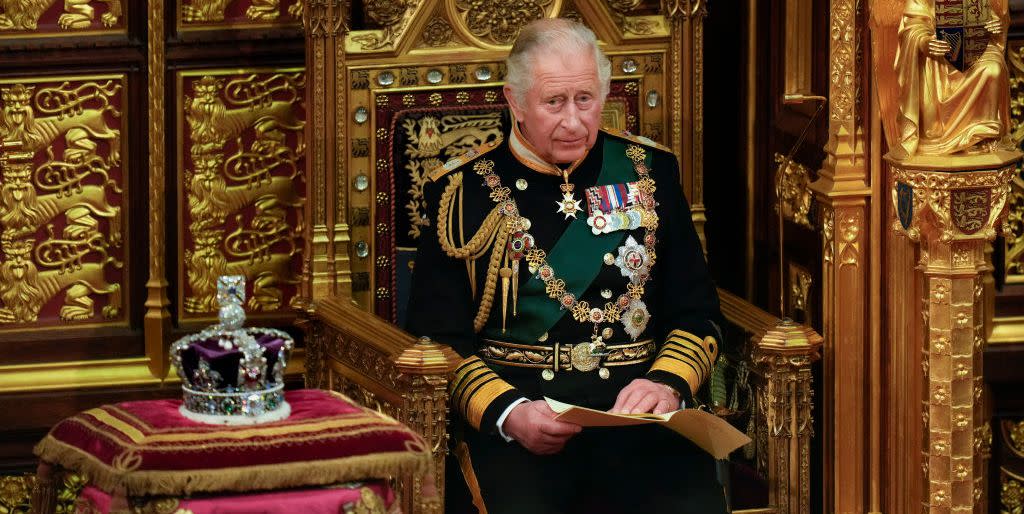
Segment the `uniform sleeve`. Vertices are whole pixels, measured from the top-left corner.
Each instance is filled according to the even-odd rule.
[[[439,199],[448,179],[443,177],[439,182],[425,185],[425,194],[431,223],[421,234],[414,266],[408,309],[406,330],[419,337],[425,336],[450,346],[462,357],[451,385],[451,408],[459,412],[475,429],[497,433],[496,421],[507,407],[522,397],[511,385],[502,379],[483,361],[475,355],[478,345],[477,336],[473,329],[473,320],[477,307],[472,297],[465,261],[449,257],[440,247],[436,225]]]
[[[657,260],[654,273],[659,286],[655,298],[658,323],[658,336],[661,342],[658,354],[647,375],[648,379],[670,385],[679,391],[687,405],[693,405],[693,396],[710,375],[719,352],[721,316],[717,291],[708,271],[701,245],[693,224],[689,207],[679,185],[677,160],[670,154],[659,154],[660,160],[655,164],[656,198],[659,214]]]

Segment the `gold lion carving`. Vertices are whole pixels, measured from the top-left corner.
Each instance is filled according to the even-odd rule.
[[[0,30],[36,30],[40,18],[57,0],[0,0]],[[64,29],[88,29],[95,19],[95,9],[91,4],[93,0],[64,0],[64,11],[58,19],[58,26]],[[99,18],[105,27],[111,27],[117,24],[122,15],[121,0],[96,0],[108,5],[108,10]]]
[[[226,9],[235,0],[193,0],[188,5],[182,5],[182,20],[186,23],[213,22],[220,22],[224,21]],[[253,0],[246,10],[246,17],[253,21],[275,21],[280,15],[280,0]],[[302,15],[303,5],[301,0],[297,0],[289,6],[287,11],[290,16],[297,19]]]
[[[114,166],[120,162],[120,130],[109,127],[105,118],[107,112],[120,117],[120,112],[113,106],[109,104],[108,98],[120,91],[120,84],[113,85],[109,82],[103,85],[87,84],[77,89],[90,88],[89,96],[84,98],[75,91],[66,91],[67,84],[58,89],[46,88],[47,99],[72,94],[80,99],[73,102],[55,100],[54,116],[36,118],[30,102],[35,88],[17,84],[9,88],[0,88],[0,97],[5,105],[0,113],[0,139],[22,141],[22,149],[34,153],[50,147],[57,138],[76,128],[84,132],[90,137],[108,141],[110,148],[109,163]],[[94,98],[102,100],[102,107],[88,109],[82,108],[81,103]]]
[[[105,274],[107,266],[122,267],[122,263],[106,253],[102,235],[94,231],[95,222],[84,212],[72,210],[68,213],[69,223],[61,239],[52,239],[35,248],[34,239],[14,240],[4,237],[2,241],[4,260],[0,267],[0,323],[29,323],[37,321],[40,309],[49,299],[65,290],[65,301],[59,313],[62,321],[91,319],[95,315],[92,294],[110,295],[109,303],[102,310],[103,317],[110,319],[118,316],[121,306],[120,284],[106,282]],[[82,258],[92,253],[100,253],[102,258],[97,262],[83,262]],[[39,271],[35,260],[57,268]],[[36,255],[33,260],[33,247]]]
[[[255,104],[245,107],[228,109],[218,94],[225,87],[222,80],[206,75],[195,84],[195,96],[187,99],[187,109],[186,118],[191,128],[192,148],[192,155],[213,153],[219,151],[226,142],[236,138],[248,129],[256,127],[258,132],[265,133],[278,127],[291,131],[296,131],[300,136],[298,148],[304,147],[301,136],[305,122],[294,113],[294,102],[275,100],[268,100],[261,105]]]

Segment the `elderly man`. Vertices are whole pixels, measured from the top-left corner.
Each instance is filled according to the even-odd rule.
[[[718,302],[678,179],[677,159],[666,149],[645,138],[599,128],[603,104],[609,90],[610,66],[590,30],[572,21],[547,18],[524,27],[509,56],[506,93],[513,119],[507,139],[476,149],[433,172],[426,192],[435,232],[422,236],[414,274],[407,329],[450,345],[463,357],[451,390],[457,462],[481,512],[725,512],[725,503],[712,458],[683,438],[661,427],[587,428],[557,420],[543,397],[621,413],[661,413],[694,406],[693,395],[712,369],[718,350]],[[462,480],[448,480],[453,490]]]

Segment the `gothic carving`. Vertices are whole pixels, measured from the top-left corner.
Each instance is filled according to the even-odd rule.
[[[811,298],[812,276],[809,271],[791,261],[788,265],[789,287],[789,316],[803,323],[810,324],[810,317],[812,310],[810,303]]]
[[[1021,514],[1024,510],[1024,478],[1016,475],[1004,468],[1001,468],[1001,490],[1000,501],[1003,513],[1008,514]]]
[[[252,285],[247,308],[257,311],[274,311],[290,305],[297,282],[295,260],[301,248],[303,159],[305,148],[302,132],[305,124],[301,104],[305,81],[303,72],[261,72],[226,77],[210,74],[183,76],[184,89],[192,93],[185,101],[184,117],[188,124],[188,135],[180,149],[185,168],[183,174],[186,210],[184,266],[188,287],[184,295],[184,312],[191,314],[211,313],[216,310],[216,277],[225,274],[244,274]]]
[[[643,3],[643,0],[606,0],[615,21],[622,33],[631,35],[640,36],[663,35],[665,29],[659,21],[654,17],[634,16],[633,11]]]
[[[779,198],[779,203],[775,206],[776,210],[782,209],[783,217],[787,220],[810,229],[814,229],[809,217],[813,206],[813,194],[809,188],[811,177],[809,168],[791,160],[784,170],[781,166],[786,159],[782,154],[776,153],[774,161],[779,166],[775,175],[775,188]]]
[[[3,261],[0,265],[0,324],[27,323],[57,319],[64,322],[118,320],[123,310],[120,279],[111,282],[108,275],[121,276],[124,237],[127,233],[121,210],[125,194],[122,185],[120,125],[123,78],[92,80],[68,80],[58,85],[15,83],[1,88],[0,134],[6,153],[0,161],[3,183],[0,189],[0,244],[3,248]],[[44,307],[63,291],[64,299],[54,312],[44,312]]]
[[[1024,458],[1024,420],[1002,420],[1001,425],[1004,444],[1012,450],[1017,455]]]
[[[353,42],[359,43],[361,51],[372,51],[382,49],[394,44],[407,27],[410,20],[409,13],[424,0],[367,0],[364,5],[366,16],[382,29],[378,30],[366,31],[362,34],[355,35],[351,38]]]
[[[56,26],[63,31],[92,29],[100,27],[112,27],[122,23],[123,14],[121,0],[63,0],[63,8],[56,21]],[[0,31],[36,31],[40,25],[42,16],[56,4],[59,0],[0,0]]]
[[[1024,280],[1024,265],[1024,182],[1018,177],[1013,177],[1011,184],[1010,194],[1007,204],[1007,218],[1005,222],[1006,233],[1005,237],[1006,241],[1005,268],[1008,283]]]
[[[455,6],[462,20],[472,35],[489,44],[503,46],[512,44],[523,26],[531,21],[544,17],[554,0],[455,0]]]
[[[280,19],[286,19],[297,22],[301,18],[303,10],[303,0],[186,0],[180,7],[180,17],[182,25],[213,24],[219,24],[226,21],[230,24],[236,24],[248,22],[274,22]],[[244,13],[244,18],[226,20],[226,14],[229,7]]]

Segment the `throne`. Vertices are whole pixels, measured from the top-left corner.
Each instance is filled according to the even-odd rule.
[[[352,13],[345,2],[309,1],[303,18],[307,41],[309,130],[306,248],[301,287],[303,298],[299,322],[306,334],[306,386],[336,390],[404,422],[422,434],[434,450],[435,478],[411,475],[394,477],[405,512],[440,512],[444,505],[422,500],[424,487],[444,490],[449,378],[459,359],[449,347],[402,332],[417,239],[428,232],[422,190],[428,171],[476,146],[501,137],[508,125],[501,91],[506,53],[524,23],[539,17],[573,17],[592,28],[612,62],[612,86],[603,115],[605,125],[634,132],[669,146],[681,157],[682,183],[703,241],[702,167],[702,30],[706,7],[701,0],[574,2],[570,0],[471,2],[465,0],[365,1],[362,8]],[[748,512],[810,512],[811,364],[817,358],[822,338],[809,329],[776,319],[728,291],[720,291],[723,312],[735,328],[737,352],[722,356],[703,401],[744,428],[752,427],[753,446],[740,458],[732,486],[734,507],[749,507]]]

